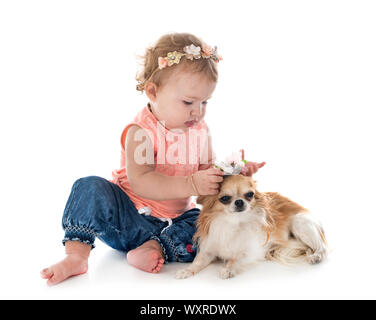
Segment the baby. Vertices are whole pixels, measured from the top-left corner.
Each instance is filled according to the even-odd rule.
[[[173,33],[162,36],[154,45],[146,50],[143,62],[143,68],[136,78],[138,82],[137,90],[146,93],[149,102],[124,129],[121,138],[121,168],[112,172],[112,181],[96,176],[83,177],[74,182],[63,214],[62,225],[65,232],[64,242],[66,255],[63,260],[41,271],[42,278],[47,279],[47,284],[56,284],[71,276],[86,273],[88,269],[88,259],[96,237],[115,249],[125,252],[129,264],[144,271],[155,273],[160,271],[164,263],[173,262],[192,262],[196,254],[196,247],[192,241],[196,220],[200,211],[192,200],[192,196],[217,194],[220,183],[223,179],[221,170],[213,166],[215,155],[212,148],[210,131],[204,120],[207,104],[215,89],[218,77],[217,64],[222,58],[217,52],[216,47],[212,48],[194,35],[186,33]],[[248,175],[255,173],[264,163],[247,162]]]

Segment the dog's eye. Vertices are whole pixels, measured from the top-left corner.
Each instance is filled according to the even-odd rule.
[[[245,194],[245,197],[250,198],[252,198],[254,196],[254,192],[249,192]]]
[[[219,200],[223,203],[228,203],[230,201],[231,197],[229,196],[222,196]]]

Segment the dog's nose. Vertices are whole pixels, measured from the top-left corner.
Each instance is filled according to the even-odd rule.
[[[235,206],[238,208],[242,208],[244,205],[244,201],[240,199],[239,199],[235,201]]]

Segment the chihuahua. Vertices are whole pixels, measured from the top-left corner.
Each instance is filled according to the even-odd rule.
[[[216,195],[199,196],[196,201],[202,208],[197,221],[197,230],[193,238],[198,243],[198,252],[193,262],[186,268],[178,271],[174,276],[179,279],[186,278],[197,273],[218,258],[225,262],[220,272],[220,277],[224,279],[231,278],[257,261],[271,260],[287,264],[302,262],[313,264],[320,262],[327,256],[327,242],[321,224],[314,219],[307,209],[275,192],[257,192],[255,181],[251,177],[240,174],[225,176],[221,183],[220,192]]]

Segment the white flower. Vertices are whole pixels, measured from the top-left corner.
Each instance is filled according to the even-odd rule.
[[[233,170],[234,168],[230,165],[226,164],[226,163],[222,161],[220,162],[215,162],[215,165],[221,169],[223,170],[221,171],[223,171],[225,175],[229,175],[233,174]]]
[[[225,161],[215,161],[214,165],[218,167],[223,171],[224,175],[236,175],[241,173],[242,169],[245,165],[244,159],[243,161],[242,158],[242,150],[238,151],[240,152],[234,152],[229,156],[227,157]]]
[[[184,48],[184,52],[185,52],[189,55],[193,55],[195,57],[200,56],[201,52],[201,47],[199,46],[196,47],[194,44],[189,45],[191,46],[187,46]]]
[[[238,166],[243,167],[245,165],[243,161],[242,160],[242,155],[240,151],[238,152],[234,152],[229,156],[226,159],[226,164],[232,166]]]

